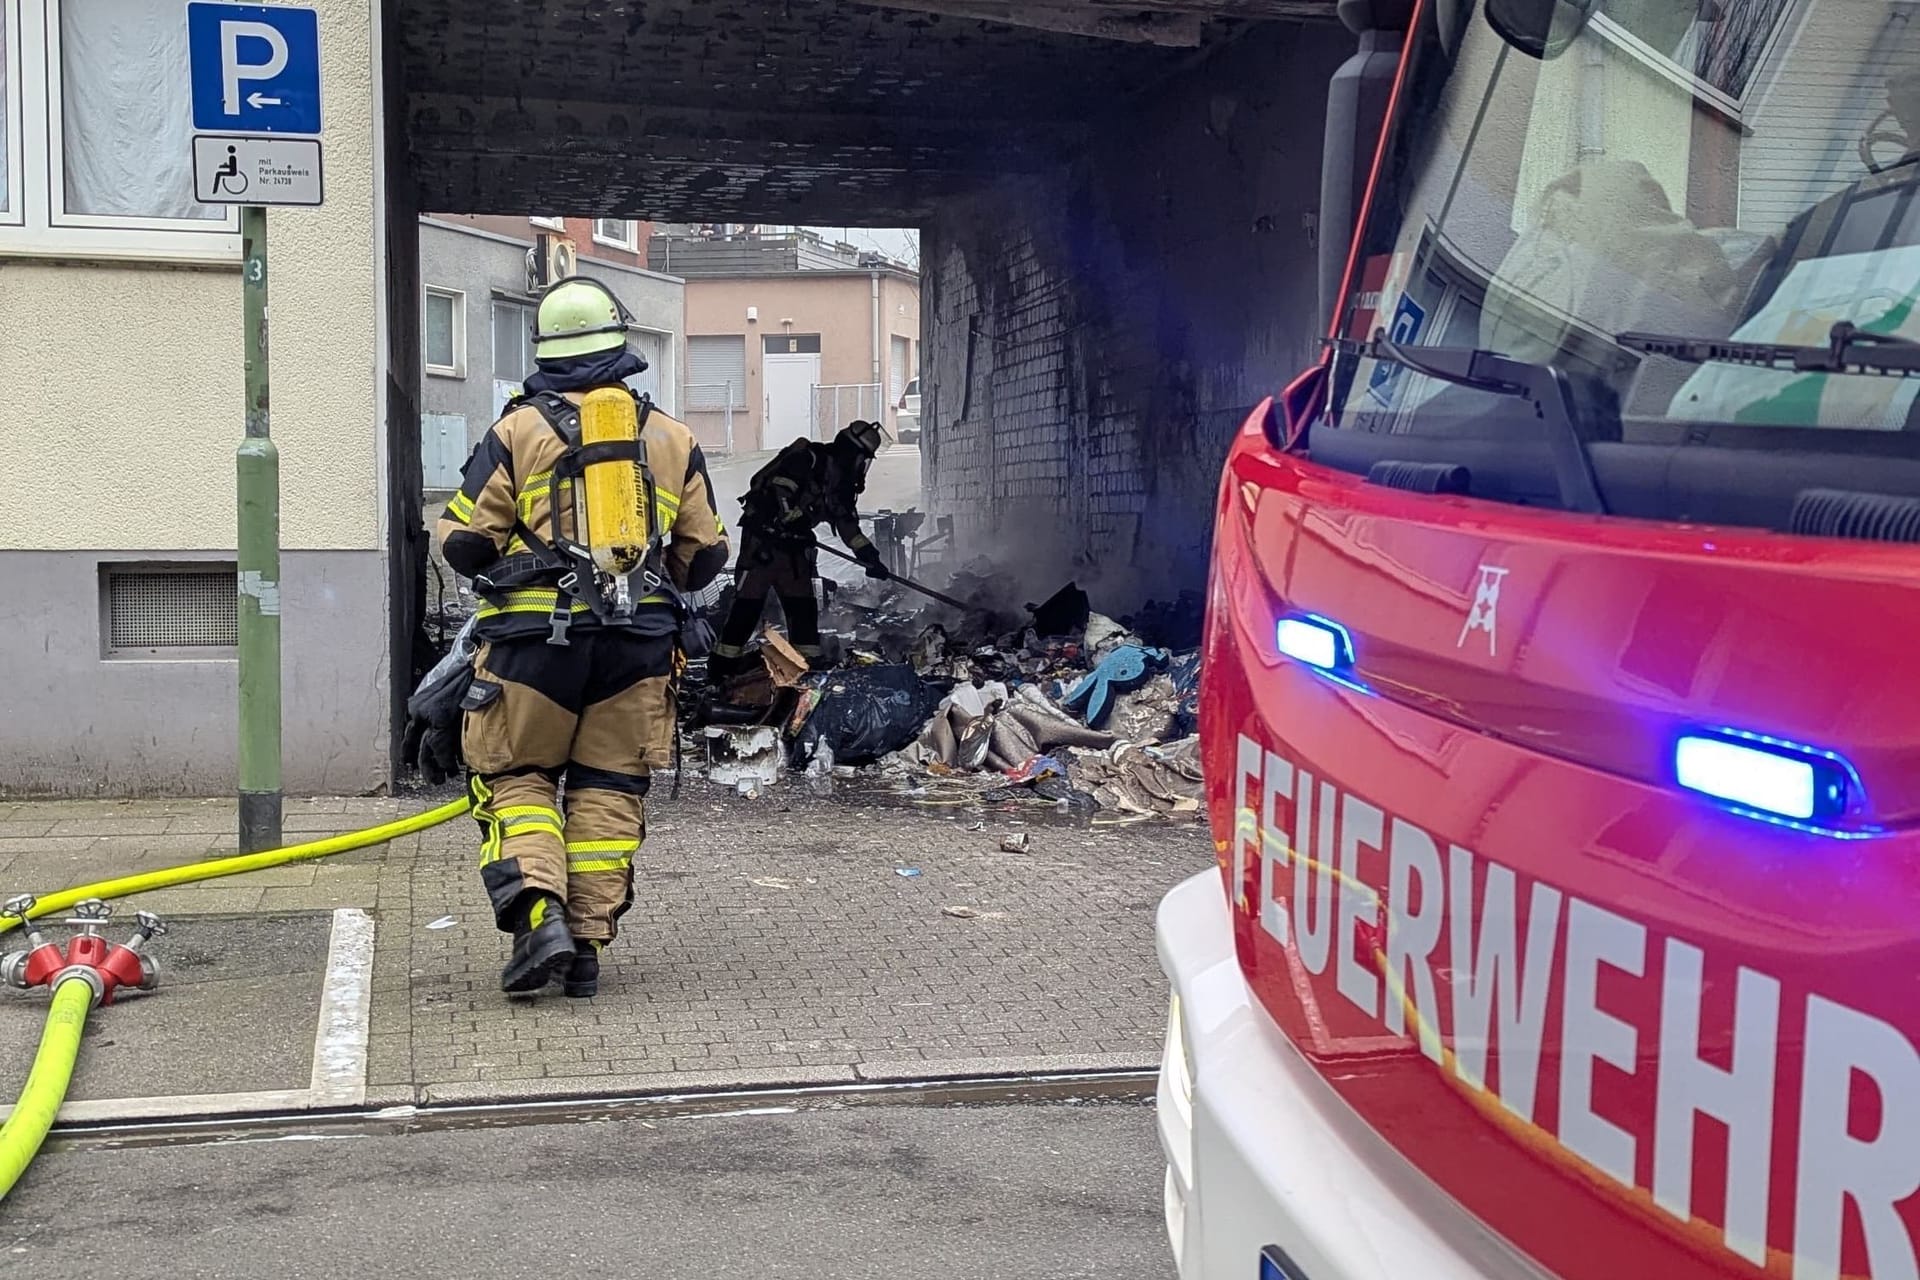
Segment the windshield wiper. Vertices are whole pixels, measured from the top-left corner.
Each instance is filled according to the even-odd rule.
[[[1603,436],[1584,425],[1589,415],[1575,409],[1573,384],[1566,373],[1554,365],[1517,360],[1486,349],[1443,347],[1409,347],[1389,341],[1379,329],[1370,342],[1331,339],[1336,351],[1391,363],[1442,382],[1531,402],[1538,417],[1549,427],[1549,444],[1559,501],[1566,510],[1601,515],[1607,512],[1587,445]]]
[[[1844,320],[1833,325],[1825,347],[1714,339],[1641,332],[1616,333],[1615,341],[1630,349],[1694,364],[1725,363],[1806,373],[1852,373],[1902,377],[1920,373],[1920,343],[1902,337],[1867,332]]]

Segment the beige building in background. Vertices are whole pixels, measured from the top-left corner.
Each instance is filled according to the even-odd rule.
[[[236,208],[195,203],[190,158],[185,0],[97,0],[86,5],[0,3],[0,150],[0,372],[12,405],[0,419],[0,449],[27,460],[0,528],[0,583],[11,624],[0,631],[0,664],[10,675],[0,724],[0,793],[217,794],[234,787],[237,721],[235,450],[244,433],[241,246]],[[269,212],[273,434],[281,457],[285,783],[291,792],[365,793],[387,784],[391,703],[386,433],[417,426],[390,423],[379,29],[367,0],[320,0],[326,187],[324,207]]]
[[[775,450],[796,439],[824,440],[855,419],[876,420],[895,432],[900,401],[919,369],[921,354],[920,283],[916,273],[879,255],[861,253],[803,233],[777,236],[678,236],[655,233],[650,245],[650,266],[686,280],[686,353],[682,415],[709,451],[740,453]]]

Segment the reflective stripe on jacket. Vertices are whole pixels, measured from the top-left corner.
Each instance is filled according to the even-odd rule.
[[[516,533],[516,521],[552,543],[556,517],[562,534],[575,537],[573,510],[554,510],[553,471],[568,446],[536,407],[521,404],[502,417],[476,446],[464,469],[461,490],[450,500],[436,530],[449,564],[469,578],[505,557],[532,550]],[[726,532],[715,508],[704,456],[689,427],[656,409],[649,414],[642,433],[648,468],[655,482],[657,526],[667,531],[665,563],[669,575],[683,590],[696,555],[725,545]],[[544,630],[558,598],[558,570],[548,580],[517,584],[484,600],[476,611],[487,639]],[[643,610],[660,613],[671,626],[671,599],[657,591],[638,601]],[[594,626],[600,621],[577,599],[570,606],[577,626]],[[587,392],[566,392],[566,399],[577,407]]]

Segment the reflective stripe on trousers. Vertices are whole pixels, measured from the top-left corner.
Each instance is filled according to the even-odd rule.
[[[630,870],[642,842],[636,840],[596,840],[567,842],[568,874],[586,874]]]

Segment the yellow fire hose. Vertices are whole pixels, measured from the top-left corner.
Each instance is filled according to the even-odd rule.
[[[468,813],[472,802],[464,797],[440,808],[361,831],[285,848],[187,864],[74,887],[39,899],[28,918],[36,918],[66,910],[86,899],[110,899],[340,854],[377,845],[442,824]],[[17,921],[0,922],[0,934],[19,926]]]
[[[93,988],[83,980],[69,978],[56,986],[38,1050],[26,1084],[8,1119],[0,1129],[0,1199],[9,1194],[40,1148],[64,1100],[77,1057],[82,1031],[92,1004]]]
[[[77,1057],[82,1031],[93,1000],[93,988],[85,981],[70,979],[57,983],[43,1034],[25,1089],[0,1132],[0,1200],[10,1193],[40,1148],[63,1103]],[[285,848],[180,865],[75,887],[39,898],[27,918],[37,918],[68,909],[87,899],[110,899],[335,855],[387,842],[455,819],[470,811],[471,801],[464,798],[430,811],[357,832]],[[0,921],[0,935],[19,926],[19,920]]]

